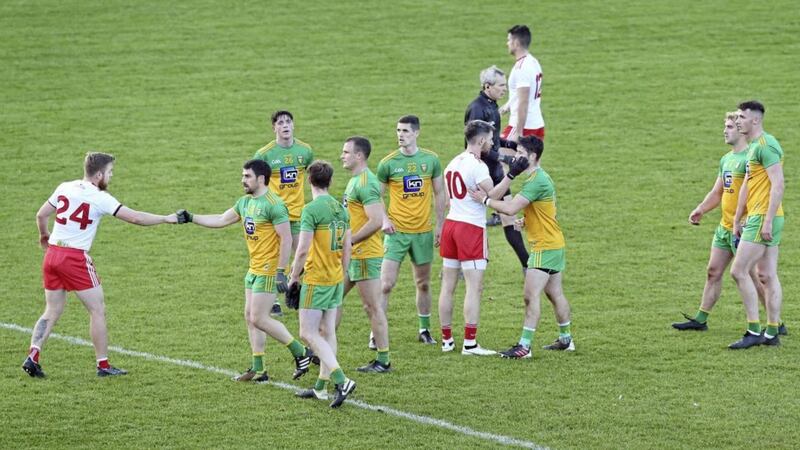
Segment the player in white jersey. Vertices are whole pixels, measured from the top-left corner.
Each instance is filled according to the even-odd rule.
[[[508,30],[507,45],[509,52],[516,60],[508,78],[509,98],[508,102],[499,109],[502,114],[510,113],[508,125],[501,134],[501,138],[516,142],[522,136],[534,135],[543,140],[545,132],[545,127],[540,105],[543,76],[541,67],[538,61],[528,50],[531,40],[531,33],[528,27],[524,25],[516,25]]]
[[[128,372],[108,365],[108,346],[103,289],[91,258],[88,254],[103,215],[112,215],[126,222],[143,226],[178,222],[176,215],[161,216],[133,210],[124,206],[105,190],[113,176],[114,156],[105,153],[88,152],[84,162],[84,179],[62,183],[41,207],[37,214],[40,244],[46,252],[43,264],[43,274],[46,305],[45,310],[34,326],[29,353],[22,367],[31,377],[44,377],[39,361],[41,349],[64,310],[67,292],[74,291],[90,314],[90,332],[97,359],[97,376],[123,375]],[[48,230],[49,219],[55,213],[55,220],[52,235]]]
[[[467,123],[465,128],[466,150],[454,158],[445,169],[445,178],[449,200],[449,211],[444,223],[440,245],[440,254],[443,259],[442,282],[439,300],[439,314],[442,332],[442,352],[452,351],[455,346],[451,330],[454,291],[457,285],[459,268],[463,271],[466,287],[464,305],[464,343],[462,349],[462,355],[492,355],[497,352],[481,348],[477,343],[476,338],[480,312],[480,300],[484,274],[488,260],[488,251],[485,226],[486,206],[472,199],[468,191],[481,189],[488,193],[494,189],[508,189],[510,180],[527,168],[527,161],[513,163],[508,175],[494,188],[487,166],[479,157],[492,148],[494,127],[486,121],[476,120]]]

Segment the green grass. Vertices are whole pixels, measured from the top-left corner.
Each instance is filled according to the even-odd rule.
[[[362,376],[353,369],[372,358],[366,347],[368,326],[356,296],[347,297],[340,337],[342,367],[358,381],[357,399],[555,448],[790,447],[799,440],[800,403],[794,395],[800,349],[794,342],[799,331],[797,221],[798,107],[797,62],[800,13],[793,2],[642,2],[606,1],[479,4],[474,2],[198,2],[176,5],[153,2],[7,2],[0,3],[0,153],[3,157],[0,250],[0,321],[31,327],[44,307],[34,213],[59,182],[80,177],[82,156],[89,148],[110,151],[119,158],[110,192],[130,207],[164,213],[183,207],[199,212],[222,212],[240,195],[240,163],[271,138],[267,115],[281,107],[295,112],[298,136],[313,146],[318,157],[336,162],[344,139],[353,133],[369,136],[376,151],[371,165],[395,146],[394,128],[397,117],[413,112],[422,118],[420,145],[439,152],[445,163],[461,149],[463,110],[478,91],[478,71],[494,63],[508,69],[512,62],[504,47],[506,28],[520,21],[534,26],[533,51],[544,67],[543,109],[547,123],[547,147],[543,163],[558,185],[559,217],[569,246],[564,289],[572,304],[576,354],[535,354],[534,360],[469,359],[418,346],[409,266],[406,262],[389,310],[394,374]],[[337,411],[293,399],[291,392],[270,386],[237,386],[218,374],[112,354],[113,363],[132,371],[124,380],[96,380],[91,349],[51,339],[42,356],[49,380],[30,380],[19,369],[30,336],[0,328],[0,447],[206,447],[474,448],[499,444],[347,405]],[[104,283],[112,345],[234,370],[247,367],[248,348],[241,310],[246,251],[238,229],[206,230],[195,226],[139,228],[106,218],[92,252]],[[787,219],[780,265],[790,334],[781,348],[730,352],[724,346],[740,337],[745,322],[738,294],[728,278],[706,333],[678,334],[668,324],[698,306],[717,211],[696,228],[686,225],[686,216],[712,185],[721,154],[723,114],[750,97],[767,105],[766,129],[779,139],[785,151]],[[490,232],[493,255],[487,278],[479,341],[487,348],[506,347],[517,339],[522,316],[521,283],[516,262],[498,229]],[[87,316],[73,297],[55,332],[88,339]],[[286,352],[270,341],[267,359],[273,379],[289,383],[291,363]],[[557,332],[549,306],[544,305],[536,345],[552,340]],[[339,196],[348,177],[339,169],[332,191]],[[295,313],[283,319],[296,332]],[[460,340],[460,312],[453,326]]]

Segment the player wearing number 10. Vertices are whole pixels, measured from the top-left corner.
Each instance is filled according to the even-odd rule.
[[[334,408],[339,406],[356,387],[355,382],[346,378],[336,359],[337,344],[336,325],[337,309],[341,306],[343,293],[344,268],[348,267],[351,251],[351,236],[349,214],[342,204],[328,193],[333,173],[333,167],[326,161],[317,161],[308,166],[308,174],[313,200],[304,207],[302,211],[298,245],[289,282],[291,291],[300,280],[301,272],[304,272],[299,301],[300,335],[320,358],[320,375],[314,389],[299,392],[298,396],[305,398],[327,398],[324,388],[328,378],[335,383],[335,396],[330,406]]]
[[[39,362],[40,352],[52,329],[64,311],[67,291],[74,291],[90,314],[90,332],[97,360],[97,375],[101,377],[123,375],[128,372],[108,365],[108,339],[105,316],[104,292],[89,252],[103,215],[112,215],[128,223],[145,226],[167,223],[177,223],[176,215],[161,216],[133,210],[124,206],[106,191],[113,175],[114,157],[107,153],[91,152],[84,157],[84,179],[62,183],[36,213],[41,247],[46,250],[43,266],[43,273],[46,305],[45,310],[34,326],[29,353],[22,367],[31,377],[45,377]],[[55,222],[52,235],[48,230],[49,217],[55,213]]]
[[[466,284],[464,307],[464,344],[462,350],[462,355],[492,355],[497,352],[481,348],[477,343],[476,338],[480,312],[480,300],[484,275],[488,260],[488,249],[485,225],[486,206],[468,196],[468,190],[481,189],[486,192],[493,190],[493,182],[486,164],[481,159],[481,155],[492,149],[494,126],[479,119],[467,123],[465,128],[466,150],[454,158],[447,166],[444,173],[450,202],[450,208],[443,227],[440,250],[443,259],[442,282],[439,300],[439,311],[442,334],[442,351],[449,352],[455,347],[451,332],[453,297],[457,283],[459,268],[463,273]],[[505,177],[496,187],[506,192],[509,185],[509,178]]]

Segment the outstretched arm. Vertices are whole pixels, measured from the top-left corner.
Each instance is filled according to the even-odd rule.
[[[143,226],[150,226],[165,223],[177,224],[177,217],[174,213],[166,216],[162,215],[158,215],[146,212],[131,209],[122,205],[114,216],[128,223]]]
[[[513,199],[509,201],[494,200],[482,191],[478,190],[473,191],[469,191],[471,197],[476,201],[483,203],[489,207],[494,209],[499,212],[510,216],[514,215],[526,207],[531,202],[526,198],[518,193]]]
[[[239,216],[233,208],[231,208],[221,214],[215,215],[190,215],[191,221],[198,225],[209,228],[220,228],[228,226],[239,221]]]

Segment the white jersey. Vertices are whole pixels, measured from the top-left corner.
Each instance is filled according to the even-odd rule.
[[[513,127],[518,127],[518,117],[519,101],[517,89],[526,87],[530,88],[528,99],[528,106],[526,122],[521,128],[528,129],[536,129],[545,127],[540,105],[543,74],[538,60],[529,53],[515,62],[508,79],[510,114],[509,125]],[[518,134],[522,135],[522,130],[520,129]]]
[[[60,184],[53,194],[49,197],[48,202],[56,208],[56,216],[53,231],[48,242],[52,245],[82,249],[86,251],[90,249],[100,223],[100,219],[105,215],[115,215],[122,205],[108,192],[99,190],[94,184],[84,180],[76,180]]]
[[[456,221],[469,223],[485,229],[486,217],[486,206],[472,199],[467,190],[478,190],[478,184],[486,180],[491,180],[488,168],[482,160],[468,151],[464,151],[453,159],[447,166],[444,172],[450,203],[447,219]]]

